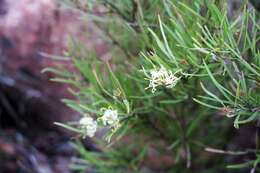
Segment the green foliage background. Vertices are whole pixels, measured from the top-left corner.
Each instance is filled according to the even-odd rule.
[[[70,61],[79,72],[72,72],[64,67],[44,69],[59,75],[53,81],[69,83],[71,87],[69,91],[78,99],[74,100],[63,100],[68,106],[83,114],[88,114],[96,118],[102,115],[101,108],[110,106],[119,111],[121,127],[115,131],[109,132],[104,135],[111,140],[108,144],[104,139],[93,139],[99,144],[103,151],[99,152],[88,151],[78,142],[74,144],[83,158],[72,164],[72,168],[79,171],[92,170],[103,173],[128,172],[196,172],[204,173],[258,171],[259,155],[258,133],[243,138],[255,138],[255,148],[240,148],[238,144],[230,144],[239,127],[247,124],[254,127],[259,124],[260,106],[259,84],[260,79],[259,24],[259,13],[251,7],[247,1],[243,1],[233,17],[228,15],[229,3],[225,0],[120,0],[72,0],[63,2],[71,8],[79,10],[87,20],[92,20],[104,33],[104,38],[110,41],[114,46],[112,50],[113,58],[105,62],[73,38],[70,43],[70,48],[63,57],[52,57],[64,61]],[[171,89],[160,87],[153,94],[150,89],[145,89],[149,84],[142,69],[148,71],[162,66],[180,75],[181,79],[175,87]],[[170,155],[174,163],[169,167],[164,167],[160,170],[154,170],[146,161],[151,147],[156,149],[160,154]],[[78,133],[83,133],[76,127],[77,121],[66,124],[58,124]],[[104,6],[107,11],[101,15],[95,15],[96,6]]]

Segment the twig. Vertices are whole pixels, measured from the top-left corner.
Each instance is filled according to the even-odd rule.
[[[6,98],[5,95],[4,96],[1,92],[0,94],[0,103],[2,103],[2,104],[7,111],[8,113],[8,115],[10,115],[14,121],[17,126],[22,129],[26,128],[26,124],[18,118],[18,114],[16,112],[12,107],[9,102]]]
[[[131,55],[128,51],[128,50],[123,47],[116,39],[117,38],[112,37],[114,36],[108,31],[107,30],[103,31],[107,33],[106,34],[110,39],[114,45],[115,45],[119,48],[121,49],[128,59],[131,59],[132,56]]]
[[[136,15],[138,8],[138,2],[137,4],[136,0],[132,0],[132,22],[135,22],[136,20]]]
[[[112,10],[117,14],[123,19],[129,22],[131,22],[131,21],[118,7],[112,3],[106,0],[105,1],[103,4],[106,6],[110,7],[111,11]]]
[[[157,28],[159,27],[155,24],[143,24],[141,25],[137,23],[133,22],[128,22],[127,24],[132,27],[136,27],[134,28],[142,26],[143,27],[156,28]]]
[[[206,146],[205,151],[218,154],[233,155],[242,155],[253,154],[258,153],[258,151],[254,149],[248,149],[244,151],[238,151],[224,150],[208,147],[207,147]]]
[[[186,135],[186,130],[185,132],[186,126],[186,122],[184,117],[182,116],[177,115],[179,114],[174,113],[176,118],[175,119],[179,125],[181,129],[182,136],[182,140],[184,147],[185,145],[186,157],[187,155],[186,164],[186,165],[188,169],[191,165],[191,161],[190,150],[188,143],[188,141]],[[173,94],[166,89],[164,89],[164,92],[173,99],[174,98],[175,98]],[[172,117],[171,115],[170,117]]]

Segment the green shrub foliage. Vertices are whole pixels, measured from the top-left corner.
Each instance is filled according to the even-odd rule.
[[[110,51],[113,57],[107,61],[97,57],[93,51],[86,48],[78,41],[72,38],[70,42],[70,47],[63,57],[51,57],[60,61],[70,62],[76,70],[67,70],[65,66],[44,69],[57,74],[53,81],[68,83],[70,92],[75,96],[74,100],[63,99],[67,105],[81,114],[82,118],[77,122],[68,122],[67,124],[55,123],[79,134],[83,137],[92,138],[102,148],[102,152],[87,151],[78,141],[74,144],[82,158],[72,163],[72,168],[76,170],[94,170],[102,173],[149,172],[198,172],[202,173],[229,172],[257,172],[260,159],[258,147],[258,132],[260,109],[260,88],[259,13],[246,1],[242,2],[239,8],[230,15],[230,1],[224,0],[89,0],[73,0],[62,2],[68,7],[81,11],[83,19],[90,20],[104,33],[104,40],[108,40],[112,45]],[[172,160],[171,166],[162,166],[162,170],[153,170],[152,166],[145,162],[149,159],[151,147],[162,155],[169,155]],[[242,136],[242,140],[254,139],[255,143],[254,148],[241,148],[237,142],[232,144],[232,140],[244,126],[251,126],[255,128],[249,136]],[[95,15],[95,10],[99,7],[103,7],[99,15]],[[161,159],[153,155],[155,161]]]

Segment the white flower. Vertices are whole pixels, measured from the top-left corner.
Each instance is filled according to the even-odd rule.
[[[97,129],[97,122],[95,120],[94,121],[92,117],[83,117],[79,122],[80,127],[83,131],[83,133],[87,136],[92,137],[94,136]]]
[[[103,116],[100,118],[102,121],[104,125],[116,125],[119,121],[118,117],[118,113],[117,110],[107,109],[106,109]]]
[[[150,82],[149,86],[146,88],[152,88],[152,92],[153,94],[156,90],[156,87],[161,86],[165,86],[167,88],[171,88],[175,86],[177,84],[181,77],[176,77],[175,74],[177,74],[169,70],[167,70],[163,67],[162,67],[158,70],[154,69],[150,71],[150,75],[148,75]]]

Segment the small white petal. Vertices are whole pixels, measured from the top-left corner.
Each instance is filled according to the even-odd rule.
[[[101,121],[102,119],[104,125],[111,125],[115,124],[119,121],[118,117],[118,113],[117,110],[108,109],[106,111],[105,109],[104,115],[101,117]]]
[[[97,122],[90,117],[83,117],[79,122],[80,127],[83,131],[85,135],[86,133],[86,136],[92,137],[94,136],[97,129]]]

